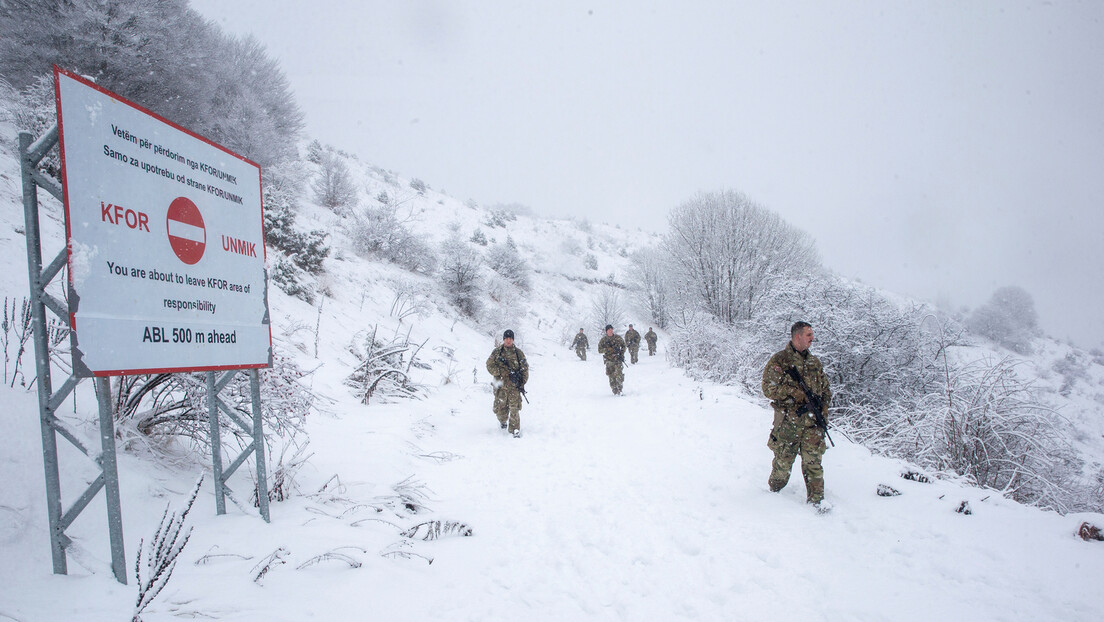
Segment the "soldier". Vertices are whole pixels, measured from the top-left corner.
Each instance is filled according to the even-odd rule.
[[[649,327],[648,332],[644,335],[644,339],[648,346],[648,350],[649,356],[654,356],[656,352],[657,336],[653,331],[652,327]]]
[[[575,350],[579,358],[584,361],[586,360],[586,352],[589,346],[588,338],[584,333],[584,329],[580,328],[579,332],[575,337],[572,346]]]
[[[600,341],[598,345],[598,351],[603,355],[606,371],[611,389],[615,395],[621,395],[623,387],[624,377],[623,369],[624,363],[624,354],[626,347],[625,341],[618,335],[614,334],[613,325],[606,325],[606,334]]]
[[[817,426],[814,416],[808,410],[806,394],[788,370],[794,369],[814,393],[820,396],[826,415],[832,396],[827,378],[819,359],[808,351],[814,339],[813,329],[810,324],[799,320],[791,328],[791,339],[785,348],[772,356],[763,371],[762,392],[770,399],[774,410],[774,422],[767,444],[774,454],[768,485],[772,492],[777,492],[787,485],[796,456],[800,453],[802,473],[806,484],[807,502],[815,505],[821,512],[829,508],[824,500],[824,485],[821,459],[827,448],[825,441],[825,430]]]
[[[629,324],[629,328],[625,334],[624,340],[631,356],[631,363],[635,365],[638,361],[638,354],[641,338],[639,332],[634,329],[632,324]]]
[[[514,438],[521,438],[519,411],[522,407],[522,393],[529,376],[529,368],[523,352],[514,345],[514,332],[508,329],[503,332],[503,344],[493,350],[486,362],[487,371],[494,377],[495,395],[493,410],[502,428],[507,430]]]

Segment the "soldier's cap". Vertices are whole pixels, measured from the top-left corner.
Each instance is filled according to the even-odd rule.
[[[509,329],[508,329],[504,331],[503,335],[503,339],[514,339],[515,336],[513,331]]]
[[[607,330],[612,330],[613,328],[614,327],[610,324],[607,324],[605,328]]]

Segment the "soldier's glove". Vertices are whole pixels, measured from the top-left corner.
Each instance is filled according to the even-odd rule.
[[[796,404],[801,404],[807,401],[807,397],[804,391],[799,387],[793,387],[791,394]]]

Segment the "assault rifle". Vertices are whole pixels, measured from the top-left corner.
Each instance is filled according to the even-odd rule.
[[[526,403],[529,403],[527,397],[523,382],[521,381],[520,366],[518,370],[512,370],[509,365],[503,357],[499,356],[496,360],[500,363],[508,370],[509,378],[513,383],[523,397]]]
[[[828,426],[822,398],[811,390],[805,382],[795,367],[790,367],[785,371],[792,379],[796,381],[805,394],[807,400],[798,410],[799,415],[808,413],[813,415],[817,427],[822,429],[830,443],[834,448],[834,443],[828,431]]]

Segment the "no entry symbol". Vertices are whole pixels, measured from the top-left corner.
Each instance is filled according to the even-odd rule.
[[[204,253],[206,244],[206,232],[202,216],[196,205],[186,197],[179,197],[172,201],[167,212],[167,234],[172,249],[182,262],[189,265],[194,265],[201,259]]]

